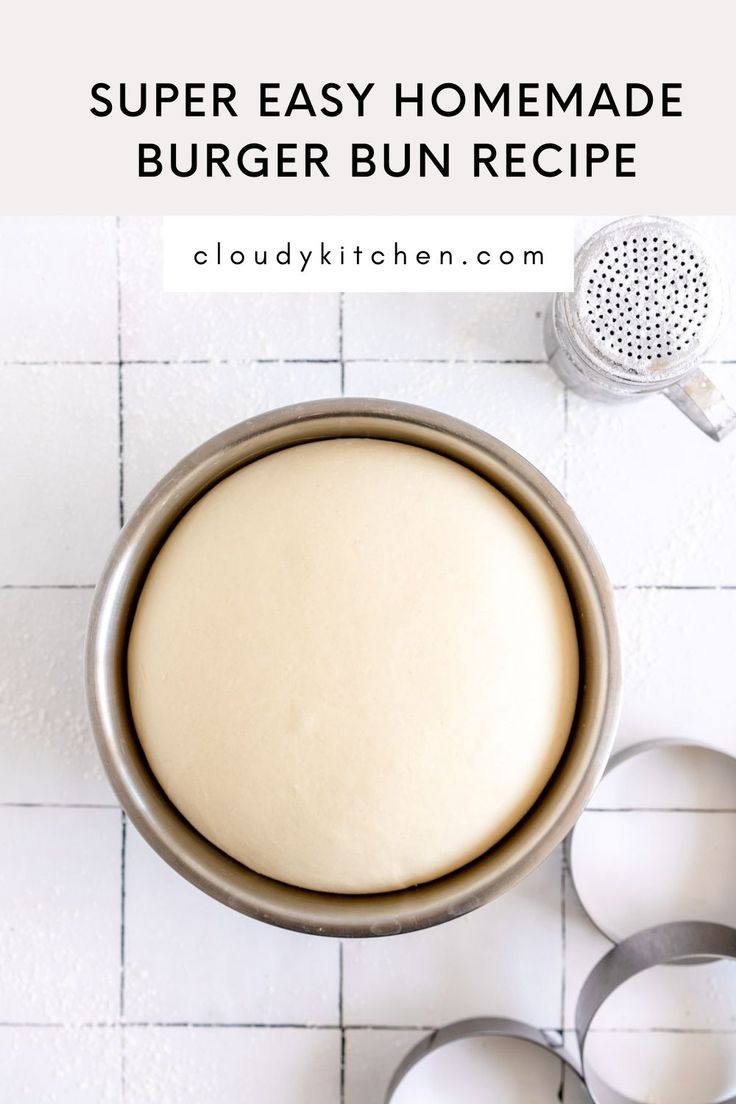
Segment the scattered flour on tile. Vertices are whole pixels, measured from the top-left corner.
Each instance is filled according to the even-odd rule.
[[[661,592],[651,589],[626,588],[615,591],[615,600],[619,618],[624,679],[631,679],[638,693],[646,693],[652,673],[661,659],[660,642],[664,633],[683,635],[683,627],[669,611],[661,596]]]
[[[680,583],[692,577],[691,565],[703,559],[708,542],[717,540],[725,512],[733,510],[734,493],[732,487],[719,483],[705,487],[680,487],[679,492],[684,498],[684,512],[687,520],[662,535],[661,541],[643,546],[638,569],[643,583]]]
[[[628,556],[627,577],[639,584],[684,584],[705,581],[700,577],[711,560],[722,573],[720,562],[736,495],[736,450],[729,441],[719,444],[709,441],[695,426],[684,424],[684,416],[674,411],[663,395],[652,395],[631,403],[604,403],[570,396],[568,425],[575,452],[574,496],[594,503],[598,494],[614,495],[612,508],[624,508],[628,492],[623,478],[636,480],[630,496],[632,512],[628,520],[634,556]],[[647,526],[647,539],[643,541],[637,531],[635,510],[646,511],[648,494],[654,503],[657,496],[666,496],[672,504],[670,525]],[[626,415],[636,415],[637,432],[649,434],[653,441],[660,433],[666,445],[660,455],[649,442],[631,443],[631,428]],[[684,455],[666,429],[670,417],[682,418],[687,447]],[[620,450],[634,446],[642,464],[641,475],[632,473],[629,457],[621,453],[625,475],[617,470],[616,458]],[[644,411],[649,419],[644,427],[640,421]]]
[[[30,1021],[60,1023],[71,1026],[87,1022],[110,1023],[110,994],[107,986],[99,984],[97,973],[99,966],[95,953],[88,960],[68,944],[68,933],[78,927],[90,925],[83,906],[71,907],[63,903],[61,890],[48,885],[42,901],[27,900],[23,909],[23,931],[19,930],[15,917],[0,917],[0,992],[22,993],[24,1017]],[[101,933],[91,933],[86,945],[94,952],[106,945]],[[82,881],[91,878],[91,872],[80,869],[77,874]]]
[[[48,1027],[4,1028],[0,1040],[3,1056],[3,1081],[10,1080],[14,1093],[13,1098],[2,1096],[10,1104],[65,1104],[72,1101],[87,1104],[122,1104],[120,1091],[121,1079],[120,1063],[122,1032],[120,1028],[78,1027]]]
[[[67,786],[76,779],[98,780],[102,773],[84,708],[82,660],[86,619],[92,592],[56,593],[51,596],[45,592],[7,591],[1,595],[2,625],[0,632],[0,716],[7,740],[26,748],[29,766],[35,756],[49,756],[58,767],[65,768],[51,797],[57,800],[69,799]],[[12,797],[17,800],[37,796],[32,792],[14,792]]]
[[[127,1095],[132,1104],[217,1104],[218,1100],[216,1070],[207,1071],[196,1044],[197,1032],[211,1029],[182,1026],[175,1028],[125,1028],[125,1051]]]

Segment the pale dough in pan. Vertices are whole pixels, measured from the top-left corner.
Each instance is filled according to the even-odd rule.
[[[341,439],[296,446],[252,463],[219,483],[186,514],[160,550],[142,590],[130,636],[128,672],[134,722],[149,763],[173,803],[205,837],[254,870],[302,887],[351,893],[391,890],[430,880],[471,860],[500,839],[530,808],[555,770],[569,734],[577,696],[578,654],[574,621],[565,586],[545,543],[518,509],[502,494],[461,465],[420,448],[370,439]]]

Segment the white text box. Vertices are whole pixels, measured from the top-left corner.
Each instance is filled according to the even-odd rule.
[[[164,290],[186,292],[282,292],[301,291],[452,292],[551,291],[572,289],[574,250],[572,219],[556,216],[179,216],[164,218]]]

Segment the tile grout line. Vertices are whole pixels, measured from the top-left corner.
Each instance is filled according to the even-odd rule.
[[[120,1098],[121,1104],[125,1104],[127,1097],[126,1074],[126,1061],[127,1049],[125,1028],[125,919],[126,897],[126,854],[127,820],[125,812],[121,808],[121,866],[120,889],[120,939],[119,952],[120,964],[119,987],[119,1000],[118,1009],[120,1037]]]
[[[563,386],[563,494],[568,500],[569,496],[569,491],[567,475],[569,465],[568,461],[569,457],[569,389],[566,383]]]
[[[719,806],[715,807],[693,806],[607,806],[603,807],[588,805],[583,812],[604,814],[611,813],[639,813],[712,814],[736,814],[736,806]],[[37,809],[96,810],[121,811],[119,805],[111,803],[4,801],[0,801],[0,808]]]
[[[561,939],[561,967],[560,1018],[561,1030],[564,1034],[566,1027],[567,965],[567,910],[566,906],[567,874],[567,859],[564,845],[561,850],[560,893]]]
[[[614,584],[612,588],[616,591],[638,590],[643,591],[679,591],[708,592],[731,591],[736,590],[736,585],[732,584]]]
[[[628,583],[612,584],[615,591],[639,590],[646,591],[699,592],[726,592],[736,590],[736,584],[664,584],[648,583],[644,584]],[[0,585],[0,590],[95,590],[96,583],[7,583]],[[119,511],[123,503],[119,500]]]
[[[340,940],[338,946],[338,1018],[340,1033],[339,1082],[339,1104],[345,1104],[345,1082],[346,1036],[344,1024],[344,941]],[[344,354],[344,307],[345,293],[341,291],[338,298],[338,346],[339,368],[339,389],[341,398],[345,396],[346,384],[346,370]]]
[[[127,1056],[127,1033],[123,1029],[125,1025],[121,1023],[119,1030],[120,1032],[120,1098],[121,1104],[125,1104],[127,1096],[126,1070]]]
[[[78,810],[82,809],[119,811],[120,806],[109,803],[49,802],[11,801],[0,801],[0,808],[52,809],[61,809]]]
[[[339,940],[338,957],[339,968],[338,977],[338,1017],[340,1033],[340,1049],[339,1094],[340,1104],[345,1104],[345,1084],[346,1034],[344,1020],[344,940]]]
[[[509,365],[532,366],[545,365],[549,362],[542,357],[532,358],[472,357],[413,357],[409,356],[383,357],[358,356],[345,359],[347,363],[393,364],[401,363],[445,365],[449,367],[456,365]],[[334,364],[341,358],[329,357],[253,357],[246,358],[228,357],[219,359],[207,358],[190,359],[184,358],[165,359],[161,358],[124,358],[124,363],[136,365],[172,365],[253,363],[258,364]],[[0,361],[1,367],[86,366],[111,366],[119,363],[120,358],[109,360],[27,360],[13,359]],[[736,366],[736,360],[704,361],[706,366]]]
[[[126,1050],[125,1015],[125,920],[126,898],[126,854],[127,820],[125,812],[121,809],[121,866],[120,889],[120,934],[119,955],[120,963],[119,986],[119,1003],[118,1008],[120,1039],[120,1098],[121,1104],[125,1104],[127,1097],[126,1072]]]
[[[32,590],[95,590],[95,584],[4,584],[0,585],[0,590]]]
[[[123,369],[122,346],[122,293],[121,270],[120,231],[120,216],[116,216],[116,269],[117,291],[117,391],[118,413],[118,504],[119,524],[122,529],[124,522],[124,468],[123,461],[124,437]]]
[[[736,807],[699,807],[677,806],[673,807],[667,806],[638,806],[606,807],[586,806],[584,813],[639,813],[643,812],[654,813],[670,813],[717,814],[736,814]]]
[[[121,362],[118,366],[117,391],[118,415],[118,515],[119,525],[122,530],[124,523],[124,463],[123,459],[124,445],[124,407],[123,384],[123,367]]]
[[[121,847],[120,851],[121,861],[120,894],[120,938],[119,951],[120,969],[118,1010],[120,1019],[123,1020],[125,1016],[125,961],[126,957],[125,930],[126,884],[126,854],[127,832],[127,817],[121,808]]]
[[[67,366],[71,367],[78,366],[113,366],[118,363],[118,359],[106,360],[91,359],[87,360],[69,360],[65,359],[47,360],[30,360],[12,359],[0,361],[0,366],[5,367],[56,367]]]
[[[340,1031],[339,1027],[334,1024],[313,1024],[293,1022],[275,1023],[249,1022],[154,1021],[63,1021],[7,1021],[0,1021],[0,1031],[5,1028],[13,1029],[24,1028],[67,1031],[71,1027],[81,1030],[121,1030],[124,1037],[127,1029],[135,1029],[238,1030],[259,1030]],[[736,1027],[679,1027],[654,1025],[639,1027],[591,1027],[591,1034],[623,1034],[632,1035],[655,1034],[671,1034],[693,1036],[736,1036]],[[355,1024],[350,1026],[350,1031],[435,1032],[440,1027],[436,1024],[415,1025],[397,1024]],[[541,1032],[562,1037],[562,1029],[557,1025],[540,1027]],[[553,1047],[558,1049],[565,1044],[561,1042],[551,1042]]]
[[[117,357],[118,451],[118,514],[120,529],[124,526],[125,519],[124,496],[124,401],[123,378],[122,327],[121,233],[121,220],[118,214],[115,221],[116,235],[117,326]],[[125,1017],[126,947],[125,922],[126,916],[126,873],[127,819],[125,811],[121,808],[120,886],[119,993],[119,1017],[121,1024]],[[126,1049],[125,1032],[121,1030],[120,1053],[120,1096],[121,1104],[125,1104],[127,1096],[126,1077]]]
[[[8,1020],[0,1021],[0,1028],[41,1028],[66,1030],[70,1027],[91,1030],[112,1030],[152,1028],[222,1030],[226,1029],[241,1030],[298,1030],[339,1032],[339,1026],[335,1024],[288,1022],[195,1021],[131,1020],[122,1021],[117,1019],[94,1021],[20,1021]],[[357,1025],[355,1030],[403,1030],[418,1031],[437,1030],[433,1027],[415,1026],[397,1027],[390,1025]]]
[[[340,370],[340,392],[341,396],[345,396],[345,388],[346,364],[344,356],[344,292],[339,292],[338,321],[338,347]]]

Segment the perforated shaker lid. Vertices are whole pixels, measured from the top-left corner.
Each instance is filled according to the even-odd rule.
[[[575,291],[566,295],[566,315],[573,339],[596,367],[617,379],[639,385],[664,386],[683,377],[705,355],[718,333],[724,307],[724,285],[718,264],[711,251],[691,228],[673,219],[658,217],[635,217],[614,222],[590,237],[576,258]]]

